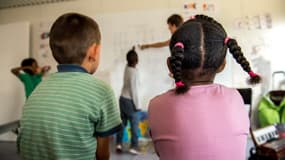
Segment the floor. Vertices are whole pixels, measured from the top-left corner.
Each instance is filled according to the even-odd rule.
[[[124,144],[123,147],[123,153],[117,154],[115,151],[115,145],[113,142],[111,145],[111,156],[110,160],[159,160],[159,159],[156,154],[153,147],[152,143],[150,140],[144,139],[139,141],[140,147],[142,154],[138,155],[132,155],[129,153],[128,152],[128,144]]]
[[[17,154],[16,143],[14,142],[0,142],[0,159],[3,160],[18,160],[20,159]]]
[[[115,151],[115,145],[113,142],[111,145],[111,156],[110,160],[159,160],[154,151],[153,146],[151,142],[147,140],[142,140],[144,141],[140,141],[140,147],[142,151],[142,154],[140,155],[132,155],[127,152],[128,148],[128,144],[125,144],[123,147],[124,152],[120,154],[117,154]],[[16,147],[16,143],[14,142],[9,142],[5,141],[7,142],[0,142],[0,159],[3,160],[20,160],[20,159],[17,153]],[[253,145],[253,143],[249,139],[247,147],[247,158],[248,156],[249,150]]]
[[[147,141],[140,141],[140,146],[142,153],[143,154],[137,155],[133,155],[127,152],[128,148],[127,145],[129,144],[125,144],[123,147],[124,152],[119,154],[118,155],[115,151],[115,146],[113,142],[111,145],[111,150],[110,148],[111,153],[111,157],[110,160],[159,160],[155,153],[152,145],[151,142]],[[16,144],[15,142],[11,142],[7,141],[5,142],[0,142],[0,160],[20,160],[20,159],[17,153]]]

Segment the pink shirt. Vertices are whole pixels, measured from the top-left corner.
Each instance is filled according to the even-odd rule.
[[[249,131],[249,121],[248,114],[244,106],[242,98],[237,90],[216,84],[209,84],[211,85],[192,86],[188,92],[182,95],[176,95],[174,91],[169,91],[152,99],[149,106],[149,120],[152,137],[156,150],[160,156],[160,160],[244,160],[245,158],[247,135]]]

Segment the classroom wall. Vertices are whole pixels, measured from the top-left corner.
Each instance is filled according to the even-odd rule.
[[[282,46],[283,41],[281,37],[285,37],[285,0],[237,0],[233,1],[225,0],[204,0],[207,2],[216,3],[216,11],[214,15],[218,21],[222,23],[231,37],[237,38],[244,51],[245,55],[252,53],[252,46],[266,46],[265,57],[272,62],[269,65],[273,71],[280,70],[285,70],[285,66],[282,59],[279,58],[283,51]],[[169,10],[173,9],[178,11],[179,14],[184,14],[182,7],[184,3],[197,2],[204,2],[200,0],[187,1],[183,0],[146,0],[142,1],[126,0],[121,1],[113,0],[76,0],[74,1],[43,5],[39,6],[27,7],[0,10],[0,24],[3,24],[22,21],[29,21],[31,24],[31,51],[30,55],[37,56],[39,42],[38,41],[39,23],[44,22],[52,22],[60,15],[66,12],[79,12],[96,18],[96,15],[114,15],[119,14],[119,15],[140,13],[148,11],[154,13],[158,10],[160,14],[165,9]],[[271,15],[273,22],[273,28],[260,30],[237,29],[235,23],[238,18],[244,18],[248,16],[250,17],[267,13]],[[228,71],[235,72],[231,75],[226,74],[225,76],[229,76],[227,80],[228,84],[233,87],[247,87],[244,79],[248,76],[241,71],[239,66],[229,57],[228,58],[231,69]],[[103,54],[102,58],[105,63],[100,65],[102,71],[111,69],[106,64],[111,57],[111,54]],[[167,28],[165,25],[165,19],[168,15],[167,13],[161,20],[157,22],[168,38],[169,35]],[[260,86],[255,86],[255,96],[254,107],[257,103],[261,92]],[[112,83],[112,76],[106,72],[101,72],[106,81]],[[112,87],[118,92],[120,86],[116,85]],[[159,51],[151,50],[155,55],[155,52],[159,52],[158,56],[164,56]],[[144,21],[138,14],[137,21]],[[124,24],[124,17],[118,17]],[[167,53],[167,48],[162,51]],[[119,79],[123,75],[118,75]],[[109,76],[111,78],[105,78]]]
[[[0,25],[0,58],[1,62],[0,63],[0,71],[1,75],[0,82],[1,86],[0,93],[0,126],[7,123],[18,120],[21,116],[22,112],[22,107],[25,100],[25,96],[24,87],[20,80],[10,72],[11,69],[19,66],[22,60],[28,56],[29,48],[30,33],[29,26],[30,26],[28,22],[19,22],[15,23],[4,24]],[[0,140],[11,140],[11,139],[15,140],[15,134],[0,134]]]
[[[33,24],[43,20],[51,21],[63,13],[68,12],[79,12],[91,16],[93,16],[97,14],[122,12],[160,9],[171,8],[181,8],[182,4],[186,2],[201,2],[198,0],[189,1],[181,0],[155,0],[157,1],[149,0],[140,1],[126,0],[122,1],[110,0],[77,0],[73,1],[51,4],[28,7],[24,7],[12,9],[8,9],[0,10],[0,24],[23,21],[29,21]],[[285,0],[253,0],[249,1],[245,0],[237,0],[233,1],[225,0],[209,0],[205,2],[214,2],[218,4],[218,18],[227,28],[232,28],[233,22],[233,18],[242,17],[248,15],[254,15],[264,13],[271,13],[276,24],[285,21]],[[35,52],[34,48],[32,43],[32,53]]]

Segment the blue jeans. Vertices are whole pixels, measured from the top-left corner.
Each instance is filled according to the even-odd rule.
[[[138,146],[138,128],[139,118],[137,114],[133,100],[127,98],[121,97],[120,97],[119,101],[121,117],[123,123],[123,127],[117,134],[117,144],[122,144],[123,132],[123,131],[127,124],[128,120],[130,121],[131,129],[131,147],[133,148],[137,148]]]

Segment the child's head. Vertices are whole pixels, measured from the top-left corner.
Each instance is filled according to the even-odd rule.
[[[176,30],[177,28],[183,24],[183,19],[180,15],[176,14],[174,14],[170,16],[167,20],[168,27],[172,35]]]
[[[24,59],[21,63],[21,67],[31,67],[31,69],[23,69],[24,71],[25,72],[31,75],[33,75],[37,73],[39,67],[36,60],[32,58],[28,58]]]
[[[51,28],[50,35],[50,46],[53,55],[56,61],[60,64],[77,64],[82,66],[86,69],[91,73],[95,72],[95,71],[98,66],[100,51],[100,46],[101,36],[98,24],[94,20],[89,17],[76,13],[68,13],[59,17],[54,23]]]
[[[129,51],[128,52],[126,56],[127,61],[128,65],[128,66],[133,67],[135,67],[138,63],[138,56],[136,52],[134,47]]]
[[[168,59],[170,71],[173,73],[174,77],[177,87],[176,92],[181,93],[187,92],[192,83],[197,83],[210,82],[214,80],[215,74],[222,71],[225,65],[225,60],[227,49],[228,48],[235,59],[241,66],[250,76],[250,83],[257,83],[260,81],[260,77],[253,72],[250,67],[249,63],[243,55],[243,54],[235,39],[228,38],[223,26],[213,19],[213,18],[202,15],[198,15],[184,23],[181,27],[178,28],[171,38],[170,43],[171,57]]]

